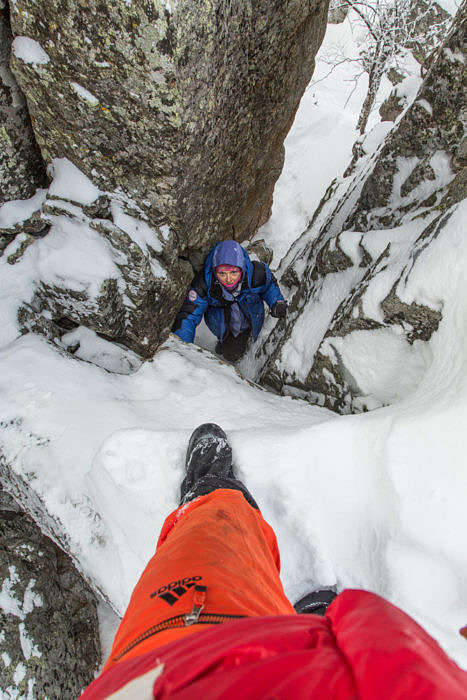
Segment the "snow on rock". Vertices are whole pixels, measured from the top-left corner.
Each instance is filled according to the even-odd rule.
[[[13,51],[16,57],[20,59],[25,63],[30,64],[34,66],[47,64],[50,60],[50,57],[37,41],[31,38],[24,36],[18,36],[13,40],[12,47]]]
[[[150,259],[151,270],[154,276],[158,278],[167,278],[167,272],[154,256],[154,253],[160,253],[162,250],[162,244],[154,228],[141,218],[137,218],[126,213],[122,202],[117,200],[113,200],[110,205],[113,220],[116,225],[128,234],[133,242],[137,244],[139,248],[147,254]],[[167,240],[169,228],[166,225],[161,233],[164,239]]]
[[[50,289],[57,295],[64,289],[72,291],[62,291],[61,301],[57,302],[62,304],[61,310],[55,311],[54,317],[66,315],[67,301],[67,294],[76,294],[82,305],[83,315],[97,312],[96,298],[99,294],[105,279],[118,279],[121,274],[117,264],[123,260],[106,240],[84,222],[63,216],[51,218],[52,226],[48,235],[28,248],[19,261],[13,266],[7,261],[21,243],[21,237],[17,237],[6,249],[0,261],[0,292],[9,297],[9,304],[3,305],[0,314],[0,326],[3,342],[14,339],[21,331],[18,319],[18,309],[23,308],[25,316],[31,314],[41,306],[39,290]],[[44,308],[42,316],[45,322],[53,318],[52,313]]]
[[[10,60],[15,58],[10,21],[10,13],[3,2],[0,14],[0,86],[0,117],[1,129],[0,188],[0,205],[11,200],[25,200],[33,196],[37,188],[45,185],[45,169],[38,146],[35,139],[26,101],[13,74]],[[25,37],[18,37],[15,41],[19,52],[21,45],[21,39],[29,40]],[[0,222],[0,251],[2,248],[1,229],[6,227]],[[32,66],[32,72],[38,75],[35,71],[36,66]],[[30,67],[23,62],[25,69]]]
[[[42,655],[41,651],[38,648],[33,642],[28,634],[27,630],[24,623],[20,623],[18,626],[21,646],[24,658],[28,660],[33,656],[40,658]]]
[[[70,84],[73,90],[86,102],[87,102],[92,106],[96,106],[99,102],[98,98],[93,95],[93,94],[78,83],[72,81]]]
[[[16,224],[21,223],[30,217],[36,211],[40,209],[46,198],[47,193],[47,189],[38,189],[34,195],[27,200],[12,200],[3,204],[0,208],[0,228],[7,228],[12,227]]]
[[[83,338],[78,356],[93,362],[100,357],[104,366],[114,371],[124,371],[129,359],[129,368],[137,363],[136,356],[128,347],[135,349],[143,356],[152,356],[155,338],[161,330],[161,317],[165,319],[167,334],[172,320],[167,305],[158,303],[167,275],[164,263],[155,256],[162,248],[158,231],[126,211],[135,212],[136,205],[121,193],[118,200],[109,200],[106,194],[102,194],[80,170],[66,159],[56,159],[53,163],[54,178],[42,207],[42,225],[49,224],[49,234],[36,241],[23,232],[7,245],[0,260],[0,287],[10,299],[0,312],[0,324],[11,339],[26,329],[41,333],[61,346],[78,345],[75,338],[61,340],[62,336],[78,326],[88,328],[90,332]],[[91,347],[92,331],[126,344],[126,351],[122,353],[118,347],[108,345],[106,350],[94,353]],[[20,202],[6,215],[21,218]],[[91,216],[90,208],[103,218]],[[167,226],[161,237],[170,234]],[[39,204],[26,202],[25,208]],[[119,355],[123,363],[118,370]]]
[[[131,216],[124,211],[122,203],[114,200],[111,204],[111,210],[114,223],[127,233],[143,250],[150,246],[157,252],[161,252],[162,246],[154,229],[144,221]]]
[[[60,346],[72,353],[75,358],[78,358],[97,365],[111,372],[119,374],[130,374],[141,366],[142,360],[139,356],[124,347],[108,341],[100,337],[93,331],[83,326],[80,326],[75,329],[63,334],[59,342]]]
[[[378,398],[376,403],[390,404],[405,397],[417,388],[432,360],[432,353],[423,341],[416,341],[411,345],[406,342],[403,333],[387,328],[383,328],[376,330],[361,330],[348,334],[345,338],[337,337],[326,339],[321,349],[322,353],[333,355],[335,359],[341,362],[345,368],[347,381],[352,385],[356,394],[360,392],[365,397]]]
[[[53,197],[67,199],[86,205],[92,204],[100,195],[100,191],[85,174],[80,171],[71,161],[66,158],[54,158],[51,162],[49,174],[54,178],[49,188],[49,195]]]

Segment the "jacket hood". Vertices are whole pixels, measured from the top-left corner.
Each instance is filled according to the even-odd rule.
[[[220,242],[214,247],[212,257],[212,268],[214,271],[216,267],[223,264],[233,265],[239,267],[244,274],[246,268],[246,264],[244,251],[241,245],[237,242],[233,240],[226,240]]]

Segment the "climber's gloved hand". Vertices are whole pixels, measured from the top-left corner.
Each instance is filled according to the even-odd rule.
[[[272,306],[271,311],[271,316],[278,318],[285,318],[287,311],[287,302],[284,300],[279,300]]]

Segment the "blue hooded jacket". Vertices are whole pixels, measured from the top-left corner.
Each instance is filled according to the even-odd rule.
[[[195,275],[182,308],[177,316],[172,330],[184,341],[193,342],[197,327],[204,316],[206,324],[218,339],[222,340],[228,328],[228,315],[231,302],[224,297],[221,286],[215,275],[215,267],[222,264],[228,264],[240,267],[243,273],[240,289],[236,301],[251,325],[253,339],[256,340],[264,322],[264,301],[271,308],[283,297],[273,274],[265,263],[250,260],[249,255],[237,241],[226,240],[219,243],[211,250],[206,259],[203,270]]]

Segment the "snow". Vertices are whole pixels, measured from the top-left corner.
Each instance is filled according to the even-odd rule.
[[[454,16],[458,10],[460,8],[461,4],[460,0],[437,0],[437,2],[440,6],[443,9],[450,15]]]
[[[316,285],[313,291],[313,305],[309,303],[295,324],[290,337],[283,346],[279,367],[283,368],[292,373],[299,379],[305,379],[306,370],[315,354],[319,344],[343,296],[351,290],[364,273],[362,269],[352,267],[344,273],[331,274],[327,275],[320,285]]]
[[[102,600],[100,600],[97,606],[97,610],[99,623],[102,663],[106,660],[110,654],[115,633],[120,622],[120,618],[108,604]]]
[[[141,218],[137,218],[128,214],[124,209],[123,203],[117,200],[112,200],[110,207],[113,220],[116,225],[128,234],[133,241],[137,244],[142,251],[149,255],[151,270],[154,276],[164,278],[167,276],[167,272],[158,260],[154,257],[154,253],[162,252],[162,244],[155,230]],[[167,229],[163,233],[165,238]]]
[[[451,49],[447,47],[443,49],[445,54],[451,62],[460,62],[463,64],[465,63],[465,59],[464,55],[460,52],[458,52],[454,53]]]
[[[33,656],[39,658],[43,655],[42,654],[34,643],[29,636],[24,622],[20,622],[18,626],[20,639],[20,643],[23,655],[26,660],[28,660]]]
[[[45,239],[40,241],[41,245],[36,247],[36,262],[39,275],[42,280],[51,284],[58,283],[61,279],[70,288],[80,291],[88,289],[90,296],[97,294],[100,288],[101,278],[119,277],[119,271],[109,257],[109,251],[110,247],[102,237],[89,227],[63,217],[52,218],[53,222],[52,230]],[[35,254],[31,251],[31,257]]]
[[[420,106],[427,111],[430,115],[431,117],[433,114],[433,110],[431,104],[425,99],[421,98],[416,101],[416,104]]]
[[[157,236],[156,232],[144,221],[139,218],[132,217],[124,211],[122,203],[114,200],[111,204],[111,210],[114,223],[127,233],[139,246],[143,250],[147,251],[148,245],[159,253],[162,249],[162,245]]]
[[[63,335],[60,340],[60,343],[64,349],[70,349],[73,353],[74,357],[96,364],[111,372],[122,374],[128,374],[139,368],[142,364],[142,360],[139,356],[125,348],[110,342],[100,337],[93,331],[83,326],[81,326]]]
[[[19,581],[18,575],[14,566],[9,566],[9,578],[5,578],[2,583],[2,587],[0,593],[0,607],[6,615],[13,615],[22,620],[37,607],[41,607],[43,603],[41,596],[33,590],[35,583],[35,579],[30,579],[24,594],[22,603],[16,598],[14,588]]]
[[[13,682],[17,685],[25,678],[26,674],[26,668],[23,663],[19,663],[16,667],[13,677]]]
[[[167,225],[162,225],[160,230],[165,241],[169,240],[171,234],[170,227]]]
[[[29,247],[19,261],[14,265],[8,264],[8,259],[27,236],[21,234],[5,249],[4,254],[0,259],[0,296],[10,301],[0,305],[0,336],[2,346],[12,342],[20,333],[17,323],[17,311],[22,302],[34,303],[34,293],[39,280],[53,287],[59,288],[64,285],[69,289],[88,294],[92,298],[98,294],[105,279],[113,278],[118,279],[121,273],[116,263],[124,263],[124,257],[117,254],[107,241],[87,224],[86,220],[71,219],[67,216],[50,216],[51,228],[49,234]]]
[[[37,41],[31,38],[23,36],[17,36],[12,43],[12,49],[15,56],[27,64],[31,64],[34,66],[47,64],[50,60],[50,57]]]
[[[384,404],[393,403],[403,398],[417,388],[432,360],[431,352],[424,342],[416,341],[411,345],[407,343],[400,328],[400,334],[388,327],[370,331],[361,330],[348,334],[345,338],[337,337],[329,339],[320,350],[325,355],[327,348],[338,356],[352,377],[347,379],[354,392],[365,396],[370,395]]]
[[[12,200],[5,203],[0,207],[0,228],[7,228],[12,227],[16,224],[21,223],[30,217],[36,211],[40,209],[46,198],[47,193],[47,189],[38,189],[34,195],[29,200]]]
[[[92,204],[100,195],[100,191],[85,174],[80,171],[76,165],[66,158],[53,158],[49,167],[51,176],[54,178],[49,188],[49,195],[58,198],[68,199],[81,204],[88,205]]]
[[[98,98],[96,97],[89,91],[79,84],[75,82],[71,82],[70,84],[72,88],[82,99],[88,103],[93,106],[97,105],[99,102]]]
[[[329,352],[340,352],[368,408],[390,401],[390,405],[358,415],[340,416],[307,402],[267,392],[201,347],[170,338],[151,361],[142,363],[135,355],[80,326],[61,337],[62,351],[38,336],[20,334],[15,313],[22,301],[32,302],[36,280],[96,292],[102,278],[120,276],[115,253],[76,210],[68,208],[73,217],[53,216],[51,233],[30,246],[14,266],[5,261],[23,239],[17,237],[0,260],[0,411],[2,422],[0,448],[11,471],[11,487],[23,482],[25,501],[32,490],[44,510],[44,525],[71,553],[79,567],[116,612],[123,614],[133,587],[153,550],[164,518],[177,505],[187,443],[192,430],[202,422],[216,422],[224,428],[231,443],[238,476],[244,480],[279,537],[284,588],[293,602],[318,586],[359,587],[381,593],[417,619],[463,667],[467,667],[464,642],[457,630],[467,622],[466,473],[464,436],[467,417],[467,294],[465,218],[465,204],[453,214],[435,240],[421,252],[396,292],[405,303],[422,303],[442,311],[442,321],[429,342],[408,344],[392,327],[329,339]],[[341,176],[350,159],[357,117],[366,85],[360,84],[349,100],[348,63],[324,79],[328,66],[319,63],[314,85],[307,91],[286,144],[286,164],[275,191],[273,216],[259,233],[273,249],[276,265],[307,225],[332,178]],[[282,359],[299,377],[334,315],[340,298],[360,282],[359,260],[363,247],[376,259],[390,246],[385,270],[367,288],[362,300],[365,313],[382,323],[381,299],[399,278],[410,248],[428,220],[419,220],[393,231],[344,232],[337,243],[356,265],[330,275],[313,292],[313,302],[296,325]],[[50,197],[90,205],[101,193],[68,159],[55,159]],[[112,219],[144,250],[160,251],[158,233],[113,200]],[[15,572],[10,572],[0,602],[20,617],[24,606],[11,595]],[[106,606],[98,608],[107,652],[115,617]],[[370,156],[388,129],[376,124],[363,143]],[[438,185],[451,177],[441,154],[432,160]],[[330,26],[326,42],[349,40],[345,26]],[[197,343],[213,350],[214,338],[203,325],[197,333]],[[39,653],[23,628],[22,641],[25,655]],[[239,367],[254,377],[254,360],[250,355]],[[18,202],[13,218],[23,220]],[[415,164],[406,162],[406,177]],[[8,487],[8,470],[1,481]]]
[[[9,578],[5,578],[2,583],[2,587],[0,593],[0,607],[5,614],[10,614],[23,619],[23,614],[20,602],[17,599],[14,594],[14,586],[19,580],[14,566],[9,566]]]

